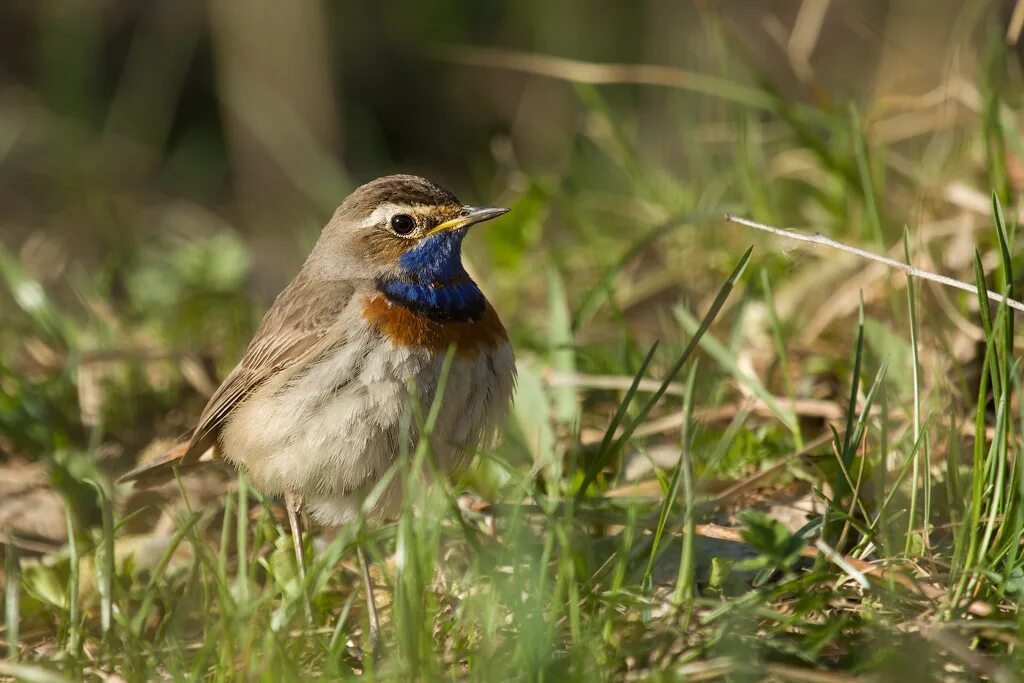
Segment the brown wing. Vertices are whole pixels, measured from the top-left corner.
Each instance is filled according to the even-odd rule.
[[[264,317],[242,360],[228,375],[209,400],[189,441],[153,462],[144,464],[121,477],[119,481],[147,480],[154,470],[169,470],[174,466],[183,466],[195,463],[215,442],[221,429],[232,412],[247,396],[277,373],[317,353],[352,296],[354,288],[351,283],[342,281],[310,282],[297,280],[280,294]]]

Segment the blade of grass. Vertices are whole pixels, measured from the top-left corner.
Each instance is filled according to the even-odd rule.
[[[115,572],[115,553],[113,515],[111,502],[104,487],[96,481],[88,480],[88,483],[97,491],[97,500],[101,508],[102,526],[102,532],[101,543],[95,559],[95,570],[100,601],[100,624],[102,637],[105,641],[110,632],[112,611],[114,578]]]
[[[949,445],[950,451],[945,463],[946,468],[947,494],[950,504],[950,522],[954,528],[960,527],[965,515],[965,501],[963,487],[960,474],[960,467],[962,459],[960,432],[960,426],[956,412],[951,411],[949,418],[949,426],[947,430],[947,441]]]
[[[729,295],[748,264],[753,250],[752,245],[745,252],[719,291],[704,318],[679,357],[666,374],[659,388],[642,407],[636,417],[624,428],[622,433],[608,450],[599,451],[599,457],[595,458],[575,496],[577,502],[583,498],[610,454],[616,452],[631,438],[633,433],[659,401],[675,377],[694,352],[712,323],[717,316]],[[635,385],[639,383],[639,374],[631,388],[635,394]],[[606,441],[609,434],[614,434],[614,430],[610,428],[606,435]]]
[[[595,479],[610,457],[612,444],[615,434],[623,420],[643,378],[651,362],[660,342],[654,341],[617,408],[610,421],[595,455],[587,465],[582,482],[576,496],[578,501],[582,498],[587,488]]]
[[[996,331],[1001,323],[1001,318],[1009,313],[1002,305],[997,311],[995,324],[991,327],[986,338],[986,349],[981,371],[975,411],[975,423],[971,480],[971,497],[959,540],[955,543],[951,576],[956,577],[948,603],[953,607],[959,604],[969,584],[978,555],[979,539],[986,483],[987,460],[985,456],[986,432],[986,421],[989,378],[997,379],[998,375],[992,368],[996,362]],[[980,273],[980,266],[976,260],[976,274]]]
[[[711,335],[704,335],[700,346],[717,362],[734,377],[736,381],[744,386],[764,404],[796,438],[799,428],[795,414],[788,411],[777,401],[758,379],[748,374],[741,369],[734,353],[727,347]],[[695,318],[685,309],[677,306],[673,311],[676,317],[686,330],[692,334],[698,329],[699,325]]]
[[[71,504],[65,504],[65,511],[68,545],[69,569],[68,588],[67,592],[68,616],[66,650],[73,656],[78,656],[81,642],[80,565],[80,559],[77,534]]]
[[[737,145],[737,162],[736,167],[745,198],[745,204],[749,206],[754,216],[763,221],[770,223],[775,222],[775,215],[771,195],[767,190],[764,179],[766,165],[762,131],[762,122],[754,113],[748,111],[741,114],[736,125]]]
[[[866,396],[855,426],[853,437],[850,441],[850,447],[855,454],[862,443],[868,428],[868,421],[875,399],[876,394],[883,385],[888,368],[888,362],[886,359],[879,367],[873,382]],[[852,457],[846,460],[841,453],[836,455],[839,459],[838,465],[849,490],[854,491],[857,487],[850,474],[849,466],[852,462]],[[857,504],[863,506],[862,501],[856,500]],[[862,508],[862,513],[867,516],[866,510]]]
[[[730,448],[746,427],[746,422],[751,413],[750,407],[746,406],[738,410],[717,440],[714,449],[706,456],[702,473],[696,480],[694,486],[698,493],[705,491],[709,479],[720,473],[718,469],[722,462],[729,453]]]
[[[854,443],[857,411],[857,401],[860,390],[860,377],[863,360],[864,332],[864,313],[863,296],[861,292],[859,301],[858,314],[851,375],[851,384],[846,417],[844,439],[841,451],[844,466],[848,466],[852,459],[855,446],[851,447]]]
[[[682,482],[684,505],[684,514],[683,535],[680,552],[680,561],[673,598],[674,605],[681,605],[683,600],[692,598],[694,594],[695,570],[695,496],[691,458],[691,452],[694,436],[693,415],[696,379],[700,361],[695,361],[691,368],[686,385],[683,412],[684,417],[680,434]]]
[[[997,529],[997,518],[1005,517],[1007,511],[1003,504],[1007,497],[1006,484],[1008,453],[1010,395],[1005,390],[997,405],[995,433],[989,457],[993,464],[994,474],[991,493],[987,498],[988,513],[978,555],[983,562],[986,557]]]
[[[990,307],[987,298],[981,293],[988,287],[982,264],[981,255],[976,247],[973,252],[973,267],[975,279],[977,286],[977,296],[979,308],[979,315],[986,340],[994,340],[993,331],[993,323],[991,317]],[[992,388],[994,393],[1000,393],[1000,377],[998,372],[992,369],[991,374]],[[982,365],[982,372],[989,373],[989,365]]]
[[[238,512],[236,523],[236,556],[237,566],[235,586],[235,592],[240,603],[248,602],[249,593],[251,564],[248,551],[248,539],[250,526],[249,517],[249,496],[248,485],[244,475],[240,469],[237,479],[237,508]]]
[[[651,585],[651,576],[655,561],[658,555],[663,534],[671,511],[678,494],[684,468],[685,452],[685,447],[683,447],[676,465],[673,469],[671,479],[664,493],[658,516],[657,524],[655,529],[646,567],[643,574],[642,585],[645,591],[649,590]]]
[[[919,333],[916,297],[916,284],[913,279],[908,277],[906,286],[910,331],[911,361],[913,400],[912,437],[915,444],[919,442],[921,434],[921,405],[920,364],[918,344]],[[914,526],[920,473],[919,458],[914,457],[910,510],[907,521],[908,525],[905,540],[905,554],[909,554],[911,536]],[[924,540],[927,548],[928,522],[930,518],[930,495],[927,481],[925,487]],[[904,225],[903,238],[904,257],[908,266],[912,265],[909,241],[909,231]],[[927,454],[927,442],[923,451]],[[926,465],[925,473],[927,479],[928,473]]]
[[[766,269],[761,271],[762,285],[770,320],[780,374],[782,378],[786,393],[790,401],[790,412],[796,417],[795,402],[796,398],[790,366],[788,352],[784,340],[769,276]],[[799,419],[794,419],[793,430],[795,450],[801,450],[805,446]]]
[[[349,614],[357,596],[359,591],[352,590],[346,599],[337,618],[335,626],[328,645],[329,661],[333,663],[340,664],[342,654],[342,650],[345,646],[346,642],[343,636],[346,634],[345,627],[347,623]],[[346,672],[337,672],[346,675],[353,673],[350,670]]]
[[[841,438],[836,432],[835,440],[842,475],[834,483],[833,488],[834,492],[833,499],[836,508],[846,510],[844,500],[852,488],[848,480],[848,474],[860,436],[857,430],[857,401],[860,391],[861,371],[863,360],[864,334],[864,317],[863,296],[861,292],[858,309],[858,316],[852,361],[851,383],[846,412],[844,433]],[[826,507],[822,524],[824,541],[831,547],[836,547],[845,525],[841,528],[836,525],[837,520],[831,520],[830,509]]]
[[[569,310],[568,297],[561,274],[553,262],[549,262],[546,269],[548,301],[548,340],[550,363],[557,372],[572,375],[576,373],[576,356],[571,315]],[[550,389],[554,399],[555,414],[561,424],[572,426],[578,422],[579,414],[579,403],[576,389],[569,385]]]
[[[1002,281],[1001,285],[1004,298],[1013,298],[1014,294],[1013,269],[1012,265],[1011,248],[1000,201],[997,194],[993,192],[992,199],[993,213],[999,250]],[[1003,375],[1001,379],[1004,383],[1009,381],[1009,368],[1013,360],[1013,343],[1014,321],[1013,316],[1007,316],[1004,321],[1001,349],[1000,367]]]
[[[1006,143],[999,113],[1001,103],[999,95],[1000,87],[993,82],[999,78],[992,74],[1002,67],[997,66],[1002,60],[998,47],[989,58],[989,65],[985,70],[988,74],[982,105],[982,131],[985,148],[985,158],[988,174],[989,185],[1005,199],[1009,199],[1012,195],[1007,170]]]
[[[192,513],[180,524],[172,536],[168,545],[151,574],[150,579],[143,593],[143,601],[131,619],[131,629],[138,639],[143,637],[143,632],[151,610],[158,594],[157,585],[163,578],[164,573],[178,547],[189,531],[201,518],[200,513]],[[239,558],[239,573],[242,569],[243,558]]]
[[[225,496],[223,511],[222,525],[218,550],[218,565],[217,570],[219,582],[227,583],[230,543],[231,524],[234,507],[234,497],[229,494]]]
[[[8,655],[8,659],[12,662],[17,661],[19,654],[21,570],[17,547],[12,543],[5,543],[4,597],[5,611],[5,637]]]
[[[71,683],[73,679],[67,678],[52,670],[42,666],[26,664],[20,664],[12,662],[0,661],[0,676],[25,683]]]
[[[869,220],[870,234],[875,243],[879,245],[884,244],[881,219],[873,180],[871,175],[867,144],[863,134],[860,118],[855,105],[851,103],[849,108],[850,128],[853,140],[854,154],[861,191],[865,204],[865,211]]]
[[[889,504],[897,492],[915,460],[918,452],[922,445],[923,435],[914,442],[910,453],[903,464],[896,478],[890,487],[875,515],[874,519],[869,527],[873,533],[881,524]],[[923,426],[926,431],[930,419],[926,419]]]

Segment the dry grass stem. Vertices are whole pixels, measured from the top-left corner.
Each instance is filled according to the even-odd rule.
[[[778,236],[798,241],[825,246],[862,257],[862,258],[880,263],[903,272],[908,276],[937,283],[962,290],[977,295],[978,291],[977,286],[946,276],[922,270],[888,257],[883,256],[827,238],[819,233],[811,235],[787,229],[778,228],[730,214],[725,214],[726,221],[763,231]],[[1024,313],[1024,303],[1004,296],[991,290],[986,290],[987,298],[998,303],[1005,303],[1009,307]]]

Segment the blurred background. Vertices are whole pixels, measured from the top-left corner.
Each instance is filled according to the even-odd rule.
[[[915,265],[973,281],[972,258],[976,245],[986,269],[999,264],[989,193],[995,191],[1015,225],[1024,175],[1020,106],[1022,3],[967,0],[790,0],[687,2],[676,0],[293,2],[208,0],[5,0],[0,9],[0,537],[32,553],[51,553],[67,541],[67,506],[80,529],[100,524],[102,510],[89,479],[107,480],[186,433],[218,379],[232,367],[272,298],[293,275],[334,208],[355,185],[397,171],[430,176],[469,203],[511,206],[513,213],[473,234],[466,244],[468,266],[509,326],[520,360],[521,398],[501,456],[525,471],[541,456],[569,464],[598,440],[652,341],[662,341],[649,375],[668,369],[742,252],[755,243],[752,265],[715,327],[696,382],[705,426],[693,456],[700,476],[725,481],[766,467],[802,446],[845,412],[858,307],[866,309],[865,377],[890,360],[887,388],[905,426],[925,411],[971,422],[985,346],[974,297],[929,286],[921,287],[918,376],[903,275],[834,252],[796,247],[723,221],[725,211],[812,232],[902,259],[905,227]],[[746,504],[794,515],[794,530],[816,509],[806,469]],[[629,458],[678,458],[678,434],[650,426],[600,483],[602,490],[625,483]],[[482,470],[475,490],[492,495],[504,479]],[[656,418],[679,413],[678,386]],[[569,465],[541,471],[573,481]],[[129,525],[143,531],[154,519],[141,515]],[[910,453],[917,422],[899,446]],[[142,508],[121,498],[121,512]]]

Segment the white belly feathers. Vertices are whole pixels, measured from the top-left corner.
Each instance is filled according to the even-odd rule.
[[[305,510],[322,525],[342,525],[356,518],[362,499],[388,470],[399,452],[399,429],[403,411],[410,410],[410,391],[415,391],[425,414],[430,409],[443,365],[444,356],[422,348],[394,345],[366,326],[361,328],[300,375],[282,377],[263,387],[239,406],[220,434],[222,457],[243,467],[258,489],[271,494],[292,491],[302,494]],[[515,374],[513,352],[507,342],[498,348],[473,354],[456,355],[449,373],[431,444],[440,466],[448,469],[479,446],[488,443],[505,418],[514,386]],[[379,500],[373,514],[387,518],[398,511],[401,476],[397,476]],[[418,433],[413,419],[410,447],[414,447]]]

